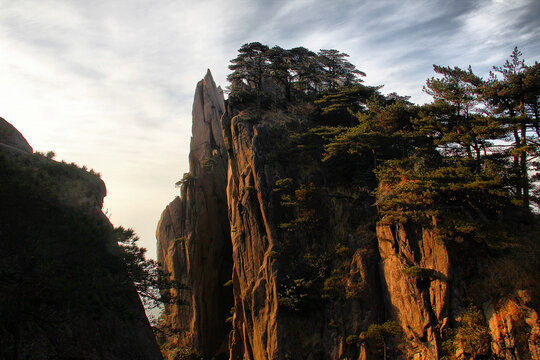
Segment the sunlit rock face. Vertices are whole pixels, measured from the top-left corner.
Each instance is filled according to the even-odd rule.
[[[381,278],[389,315],[401,325],[408,344],[409,351],[413,353],[416,358],[427,359],[437,359],[440,352],[440,337],[441,329],[448,321],[449,294],[448,289],[449,267],[449,258],[447,250],[443,243],[436,240],[432,232],[424,229],[412,226],[406,227],[400,224],[392,226],[378,226],[377,233],[381,258]],[[407,276],[403,271],[413,265],[434,270],[437,278],[431,279],[423,279]]]
[[[97,175],[72,164],[59,163],[39,154],[32,154],[32,149],[16,129],[2,120],[0,126],[0,252],[0,359],[162,359],[161,355],[139,297],[127,274],[112,226],[102,211],[103,199],[106,193],[105,184]]]
[[[456,239],[444,241],[438,238],[436,220],[430,228],[415,224],[380,224],[372,188],[351,183],[347,173],[337,174],[323,163],[299,152],[303,149],[291,134],[306,119],[293,111],[264,111],[224,102],[208,74],[197,86],[194,104],[189,176],[185,177],[180,197],[171,202],[164,212],[158,227],[158,256],[165,269],[191,288],[182,292],[187,306],[167,306],[166,323],[181,330],[179,335],[170,339],[178,348],[202,356],[226,355],[229,359],[350,359],[367,360],[384,358],[425,360],[467,357],[467,338],[451,342],[448,330],[460,328],[471,299],[483,305],[479,308],[484,353],[511,359],[535,359],[539,326],[534,293],[514,288],[504,295],[485,294],[484,290],[490,286],[499,261],[485,245]],[[381,341],[373,329],[389,323],[395,333]]]
[[[382,288],[388,317],[399,324],[403,333],[401,344],[402,351],[408,358],[424,360],[446,358],[464,359],[473,356],[490,356],[507,359],[538,359],[538,344],[540,325],[537,312],[534,308],[534,296],[531,291],[521,289],[516,285],[506,288],[503,296],[500,292],[503,280],[492,275],[505,270],[519,276],[528,276],[512,269],[517,267],[516,259],[506,259],[501,255],[490,259],[490,250],[485,244],[464,242],[463,240],[444,241],[437,237],[437,226],[427,229],[415,224],[378,225],[377,234],[381,259],[380,266]],[[467,314],[471,303],[481,303],[481,308],[475,307],[479,315],[472,324]],[[413,267],[432,270],[429,278],[406,272]]]
[[[255,151],[259,140],[254,128],[248,123],[242,123],[240,117],[232,117],[228,112],[223,118],[225,141],[229,157],[227,191],[227,200],[233,249],[232,255],[234,264],[232,275],[234,291],[234,307],[233,330],[230,337],[230,359],[252,358],[257,359],[273,359],[277,357],[279,340],[278,333],[277,268],[274,260],[270,255],[274,245],[276,228],[272,222],[269,207],[272,185],[273,175],[264,165],[264,155]]]
[[[349,335],[360,334],[371,324],[378,323],[383,317],[383,300],[379,284],[378,267],[379,258],[374,229],[364,232],[365,224],[373,215],[369,194],[354,195],[350,188],[338,186],[329,191],[318,188],[313,193],[314,198],[306,211],[318,218],[306,229],[287,230],[284,226],[290,219],[277,183],[284,179],[294,179],[295,184],[321,183],[321,169],[308,164],[290,161],[294,154],[283,153],[284,159],[276,161],[276,153],[283,143],[275,128],[276,120],[270,117],[258,119],[256,114],[250,114],[230,108],[222,118],[225,143],[229,157],[227,196],[233,248],[233,279],[235,311],[230,339],[230,359],[367,359],[370,355],[364,343],[346,341]],[[301,193],[297,192],[297,202],[302,200]]]
[[[205,77],[197,85],[193,107],[193,131],[190,156],[190,172],[184,179],[181,189],[181,196],[170,203],[162,214],[157,230],[158,250],[158,260],[162,265],[164,270],[172,274],[174,278],[188,287],[181,292],[184,305],[166,305],[165,324],[176,331],[179,335],[170,337],[169,341],[176,346],[184,348],[186,353],[209,358],[228,353],[227,341],[230,325],[226,320],[230,315],[232,304],[232,288],[224,285],[231,279],[232,260],[230,235],[226,204],[226,175],[227,159],[220,124],[220,118],[224,111],[224,101],[222,92],[216,86],[209,70]]]

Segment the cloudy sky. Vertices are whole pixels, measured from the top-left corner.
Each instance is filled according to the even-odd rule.
[[[383,92],[412,96],[413,101],[422,103],[430,100],[422,91],[422,85],[432,74],[432,64],[466,67],[470,64],[479,75],[486,76],[492,65],[502,65],[514,46],[518,46],[529,65],[540,58],[540,2],[536,0],[490,0],[464,1],[430,0],[424,1],[297,0],[0,0],[0,114],[22,132],[36,151],[55,150],[57,158],[87,166],[101,172],[108,189],[105,205],[113,224],[134,228],[141,238],[141,243],[155,256],[155,228],[162,210],[178,193],[174,185],[188,169],[187,161],[191,124],[191,107],[196,83],[210,68],[218,85],[226,86],[227,65],[242,44],[255,41],[287,48],[303,46],[313,50],[335,48],[350,55],[350,61],[367,74],[366,83],[370,85],[384,85]]]

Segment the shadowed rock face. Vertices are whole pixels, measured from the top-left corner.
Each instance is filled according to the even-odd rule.
[[[220,119],[224,111],[223,94],[215,85],[209,70],[204,79],[197,84],[193,109],[193,131],[190,156],[190,175],[181,187],[181,197],[172,201],[162,214],[157,230],[158,250],[158,261],[163,264],[164,270],[173,274],[174,278],[188,286],[189,290],[182,290],[182,299],[186,305],[171,305],[166,307],[166,324],[171,327],[180,331],[180,335],[170,340],[174,343],[199,356],[211,357],[228,352],[227,341],[230,324],[225,321],[229,316],[232,303],[232,288],[223,285],[230,280],[232,266],[231,245],[226,204],[226,177],[227,159],[221,132]]]
[[[106,191],[103,181],[97,176],[75,166],[56,162],[38,154],[31,154],[31,148],[20,134],[9,124],[2,121],[1,129],[8,129],[9,133],[4,132],[0,142],[9,145],[0,148],[0,280],[0,359],[162,359],[161,355],[137,292],[129,280],[111,224],[101,210]]]
[[[478,282],[482,282],[496,266],[486,261],[490,251],[479,243],[443,242],[436,237],[437,226],[427,229],[415,224],[378,225],[374,199],[369,190],[353,189],[353,184],[327,185],[333,174],[326,174],[320,165],[291,161],[288,154],[277,160],[279,149],[288,147],[286,130],[276,125],[281,119],[224,106],[222,97],[208,74],[197,86],[193,110],[193,132],[190,157],[190,174],[177,197],[164,211],[158,227],[158,256],[165,269],[191,288],[183,293],[188,306],[168,307],[167,323],[182,330],[180,336],[171,340],[197,354],[209,357],[226,352],[230,359],[352,359],[365,360],[382,358],[382,349],[367,336],[370,325],[394,320],[402,330],[402,340],[393,339],[388,345],[389,358],[424,360],[439,359],[443,356],[444,333],[448,327],[457,327]],[[509,359],[534,359],[540,328],[533,295],[525,290],[500,297],[484,297],[482,309],[491,338],[492,352]],[[290,208],[284,207],[275,181],[292,178],[298,191],[302,185],[314,183],[317,198],[311,209],[317,219],[311,230],[289,231],[283,226],[291,222]],[[408,275],[406,270],[413,267],[431,271],[432,279]],[[233,304],[232,328],[223,322]],[[221,285],[232,278],[232,293]],[[455,350],[458,356],[462,350],[458,344]]]

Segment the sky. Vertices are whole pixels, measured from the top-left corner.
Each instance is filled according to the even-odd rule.
[[[56,151],[57,159],[88,166],[101,173],[108,190],[104,208],[114,226],[132,227],[141,237],[140,245],[149,249],[148,256],[155,258],[155,230],[162,211],[179,193],[174,185],[188,169],[188,155],[191,132],[191,109],[196,84],[210,68],[217,84],[225,88],[229,61],[234,58],[242,44],[257,41],[267,45],[288,48],[303,46],[311,50],[336,49],[350,55],[349,61],[367,74],[366,85],[383,85],[382,92],[411,96],[412,101],[423,104],[431,99],[421,91],[426,79],[433,76],[432,65],[471,67],[477,74],[486,77],[493,65],[501,66],[517,45],[528,65],[540,60],[540,0],[407,1],[365,0],[68,0],[0,0],[0,115],[22,132],[35,151]]]

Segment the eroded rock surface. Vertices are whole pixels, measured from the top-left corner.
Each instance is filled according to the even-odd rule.
[[[259,139],[255,129],[248,124],[241,124],[239,116],[231,118],[229,112],[222,118],[227,151],[229,155],[227,193],[227,200],[231,229],[231,237],[233,248],[233,278],[235,309],[230,347],[232,359],[252,358],[257,359],[275,359],[278,351],[278,330],[277,315],[278,309],[275,260],[270,256],[274,243],[276,229],[269,219],[269,197],[272,187],[273,176],[260,160],[260,155],[256,153],[257,144]]]
[[[447,249],[442,243],[436,240],[432,232],[424,229],[412,227],[407,228],[401,224],[393,226],[378,226],[377,231],[381,261],[381,278],[387,301],[389,315],[403,327],[412,358],[427,359],[437,359],[440,352],[441,327],[445,325],[448,319],[448,283],[450,266]],[[435,278],[431,279],[407,276],[403,271],[414,266],[435,271]]]
[[[178,336],[171,337],[170,341],[178,347],[184,348],[185,352],[199,356],[210,357],[228,352],[227,341],[231,325],[225,321],[230,315],[232,304],[232,288],[224,285],[231,279],[232,260],[230,235],[226,204],[226,176],[227,158],[221,133],[220,118],[224,111],[223,93],[216,86],[209,70],[204,79],[197,84],[193,109],[193,133],[190,156],[190,172],[185,176],[181,189],[181,196],[173,200],[163,213],[157,229],[158,249],[158,261],[163,264],[163,269],[173,275],[174,279],[183,283],[188,289],[182,290],[182,299],[186,305],[167,305],[165,322],[167,326],[179,332]]]
[[[233,248],[233,277],[235,304],[235,312],[230,340],[231,359],[346,359],[367,359],[365,344],[345,342],[350,334],[359,334],[382,318],[382,300],[377,267],[379,257],[373,243],[374,233],[367,237],[361,234],[362,223],[359,218],[371,216],[371,210],[365,203],[366,199],[354,197],[348,189],[332,189],[333,193],[313,185],[312,209],[305,210],[319,217],[309,229],[286,230],[283,225],[289,218],[276,184],[280,180],[293,177],[301,184],[317,178],[319,174],[294,162],[277,162],[274,158],[279,141],[272,122],[256,121],[253,114],[248,115],[229,109],[222,119],[225,142],[229,157],[227,196]],[[326,296],[323,289],[329,280],[333,287]]]

